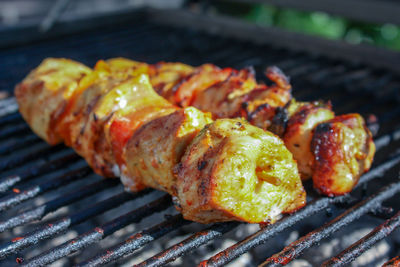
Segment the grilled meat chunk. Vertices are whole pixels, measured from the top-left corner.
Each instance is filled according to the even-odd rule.
[[[370,132],[367,128],[363,119],[359,114],[348,114],[339,116],[318,125],[314,131],[311,143],[311,150],[314,155],[315,161],[313,167],[313,179],[314,187],[320,192],[329,196],[340,195],[350,192],[357,183],[360,176],[370,168],[375,151],[375,146],[372,140],[372,136]]]
[[[93,168],[96,173],[107,177],[111,177],[115,176],[112,170],[113,166],[113,156],[110,148],[104,140],[104,134],[103,127],[109,116],[106,112],[99,112],[99,109],[105,109],[102,99],[114,88],[118,88],[126,79],[125,77],[113,77],[109,71],[101,69],[96,69],[90,74],[83,78],[77,91],[67,106],[64,119],[58,123],[57,131],[64,141],[66,145],[73,147],[76,152],[85,158],[89,165]]]
[[[334,118],[334,114],[331,110],[330,105],[325,105],[318,102],[312,103],[296,103],[297,108],[287,122],[285,131],[283,135],[283,140],[288,150],[292,153],[294,158],[297,162],[302,179],[307,179],[312,177],[313,172],[312,167],[314,163],[314,156],[311,151],[312,130],[320,123]]]
[[[242,96],[254,89],[257,85],[254,75],[250,69],[245,69],[238,71],[234,71],[225,81],[217,83],[204,90],[197,93],[193,98],[192,106],[199,108],[201,110],[211,112],[214,118],[226,118],[246,116],[246,111],[244,107],[244,100]]]
[[[186,151],[178,167],[178,172],[176,188],[181,211],[185,218],[205,223],[218,221],[241,220],[253,223],[274,222],[281,213],[293,212],[305,204],[305,195],[293,157],[278,137],[259,128],[255,127],[240,119],[220,119],[205,127],[193,141]]]
[[[92,72],[81,80],[77,88],[68,103],[65,109],[65,116],[58,124],[56,130],[61,137],[68,146],[71,146],[79,152],[81,147],[80,142],[80,137],[85,130],[87,123],[94,108],[103,95],[116,86],[126,80],[127,76],[116,75],[112,75],[109,67],[105,61],[99,61]]]
[[[227,68],[221,69],[214,65],[210,64],[206,64],[199,67],[190,75],[179,83],[179,84],[174,95],[175,104],[176,104],[182,107],[186,107],[192,105],[193,99],[197,94],[211,86],[227,79],[231,75],[233,71],[231,68]]]
[[[212,122],[211,118],[211,114],[202,112],[192,107],[182,109],[178,110],[173,113],[153,120],[144,125],[137,130],[130,139],[125,150],[125,159],[127,166],[127,174],[121,179],[125,186],[132,191],[137,191],[145,187],[150,187],[165,191],[175,196],[176,178],[173,172],[175,165],[179,163],[182,156],[188,146],[199,131],[206,125]]]
[[[157,118],[162,117],[177,110],[177,108],[166,100],[158,95],[153,89],[147,75],[143,74],[130,80],[130,84],[124,91],[118,90],[114,93],[124,95],[124,105],[115,110],[111,118],[107,123],[105,131],[108,142],[112,147],[114,157],[122,172],[126,171],[126,160],[124,156],[127,143],[133,134],[143,125]],[[110,101],[115,100],[121,97],[110,96]]]
[[[153,66],[149,72],[151,83],[153,87],[157,93],[165,98],[172,103],[174,103],[175,92],[176,88],[183,80],[188,78],[195,70],[195,68],[185,64],[179,63],[159,62]]]
[[[283,82],[287,79],[277,72],[276,68],[270,68],[267,72],[267,76],[272,78],[277,83],[269,87],[263,84],[257,84],[253,70],[250,68],[238,71],[233,70],[231,75],[225,80],[198,92],[193,98],[192,105],[204,111],[211,112],[215,118],[230,118],[241,117],[245,118],[254,125],[261,128],[266,129],[271,126],[271,121],[275,115],[277,108],[285,105],[291,100],[290,87]]]
[[[76,90],[81,79],[88,74],[91,73],[91,69],[77,62],[71,60],[65,59],[47,58],[37,68],[30,72],[28,76],[19,84],[15,87],[15,95],[18,102],[20,112],[35,133],[47,142],[53,145],[63,141],[55,130],[57,124],[63,116],[66,106]]]
[[[95,170],[100,169],[104,176],[106,171],[110,174],[118,175],[116,164],[122,165],[121,155],[126,144],[122,138],[115,138],[123,136],[128,139],[133,132],[146,122],[174,111],[176,108],[171,104],[154,92],[149,82],[147,75],[141,74],[139,76],[133,77],[123,82],[102,96],[93,110],[86,127],[82,135],[81,140],[82,147],[85,152],[84,156]],[[120,132],[121,128],[115,127],[122,120],[129,125],[129,129]]]
[[[189,78],[180,79],[180,95],[184,94],[186,99],[191,99],[186,102],[180,102],[181,98],[172,99],[177,105],[185,105],[190,104],[201,110],[211,112],[214,118],[229,118],[240,117],[245,118],[252,124],[263,129],[268,129],[279,135],[284,141],[286,146],[293,155],[297,162],[302,179],[313,177],[316,189],[322,193],[332,195],[343,193],[333,188],[329,190],[325,187],[334,187],[333,183],[319,183],[315,169],[321,169],[319,159],[312,150],[311,145],[315,129],[319,124],[334,118],[334,114],[329,103],[325,104],[320,102],[298,102],[292,99],[290,81],[277,67],[267,68],[266,76],[274,83],[270,86],[256,83],[253,72],[249,69],[239,70],[230,70],[230,75],[226,78],[212,84],[205,84],[209,87],[201,86],[199,90],[190,88],[195,82],[186,83],[187,79],[196,76],[192,74]],[[358,158],[359,165],[371,166],[373,155],[373,148],[365,159]],[[360,173],[353,171],[350,177],[356,182],[361,174],[369,168],[360,168]],[[341,147],[341,140],[333,137],[330,141],[330,146]],[[369,130],[364,127],[359,127],[359,136],[370,136]],[[341,178],[333,172],[330,172],[331,178],[341,184]],[[344,159],[335,154],[331,157],[337,157],[338,162],[342,160],[341,164],[347,165]],[[336,126],[346,132],[346,125]],[[357,147],[357,141],[348,141]],[[213,72],[222,71],[214,67]],[[349,178],[351,172],[345,171]],[[367,142],[372,147],[372,140]],[[205,78],[201,75],[198,81]],[[357,155],[353,153],[349,157]],[[209,79],[213,78],[210,74]],[[217,75],[213,77],[222,77]]]
[[[155,93],[151,86],[147,77],[142,74],[148,72],[147,64],[117,58],[107,61],[99,61],[96,65],[94,71],[82,80],[76,93],[69,106],[64,121],[59,124],[59,133],[64,139],[66,144],[72,146],[78,153],[84,157],[95,172],[103,176],[112,177],[120,174],[116,159],[120,158],[122,151],[116,149],[115,142],[110,141],[110,135],[109,130],[114,120],[120,118],[122,114],[131,113],[131,117],[135,119],[134,125],[130,125],[131,129],[123,134],[132,133],[137,127],[158,114],[163,116],[164,107],[168,107],[171,113],[174,109],[173,105]]]

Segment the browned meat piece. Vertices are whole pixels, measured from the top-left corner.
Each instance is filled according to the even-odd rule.
[[[179,163],[182,156],[188,146],[199,131],[206,125],[212,122],[211,118],[211,114],[202,112],[192,107],[188,107],[177,111],[171,114],[155,119],[144,125],[135,132],[127,145],[125,154],[126,160],[128,177],[123,177],[124,184],[133,191],[137,191],[145,187],[151,187],[168,192],[175,196],[176,179],[173,170],[175,165]]]
[[[220,119],[205,127],[194,140],[185,153],[178,168],[177,187],[177,198],[180,204],[180,209],[185,218],[205,223],[218,221],[241,220],[253,223],[272,223],[283,213],[293,212],[305,205],[305,193],[300,180],[295,161],[280,139],[276,136],[259,128],[253,126],[240,119]]]
[[[331,110],[330,105],[326,105],[316,102],[314,103],[304,103],[296,104],[297,108],[290,117],[287,122],[283,136],[283,140],[286,146],[293,155],[298,164],[298,166],[302,179],[307,179],[313,176],[313,172],[312,168],[314,161],[314,156],[311,151],[312,130],[320,123],[334,118],[334,114]]]
[[[55,130],[57,124],[62,117],[66,106],[73,94],[78,88],[79,81],[92,71],[81,63],[66,59],[47,58],[35,69],[19,84],[15,87],[15,95],[18,102],[20,112],[35,133],[45,140],[50,144],[56,144],[62,141],[62,140]]]
[[[95,148],[99,150],[95,152],[93,143],[96,141],[89,137],[95,137],[95,139],[104,139],[103,126],[106,120],[105,116],[99,116],[94,113],[98,103],[106,93],[122,83],[122,79],[112,77],[108,74],[97,71],[95,71],[90,75],[84,78],[88,80],[88,86],[75,96],[71,101],[63,121],[59,123],[58,132],[68,146],[73,147],[76,152],[85,158],[94,171],[99,174],[108,177],[113,177],[114,173],[112,172],[113,162],[108,162],[113,158],[111,149],[103,142],[97,142],[98,147]],[[100,155],[97,157],[101,162],[94,162],[96,155],[100,150]]]
[[[229,68],[221,69],[214,65],[210,64],[206,64],[199,67],[190,75],[186,78],[181,81],[177,86],[176,91],[174,97],[175,104],[176,104],[182,107],[186,107],[192,105],[193,100],[196,95],[202,91],[215,84],[221,82],[225,80],[232,74],[233,70]]]
[[[313,169],[313,180],[315,188],[324,194],[329,196],[340,195],[350,192],[357,183],[360,176],[370,168],[375,151],[375,146],[373,142],[371,133],[367,128],[363,119],[359,114],[348,114],[335,117],[335,118],[320,124],[315,128],[311,144],[311,150],[315,157]]]
[[[253,90],[257,85],[255,78],[251,70],[247,69],[244,69],[237,72],[233,72],[225,81],[217,83],[198,93],[194,96],[192,106],[199,108],[201,110],[211,112],[214,118],[225,118],[246,116],[246,110],[243,106],[244,102],[243,95]]]
[[[119,174],[112,145],[107,139],[108,132],[106,131],[117,116],[124,111],[140,110],[143,117],[136,116],[136,126],[142,125],[146,118],[150,119],[154,113],[160,113],[158,108],[160,103],[172,108],[172,105],[155,93],[150,84],[147,77],[143,80],[140,75],[147,72],[149,68],[145,64],[117,58],[106,62],[100,61],[95,65],[95,70],[81,81],[79,89],[71,100],[64,120],[59,125],[58,130],[60,134],[64,139],[66,144],[73,147],[78,153],[84,157],[95,172],[103,176],[109,177],[113,177]],[[147,112],[142,112],[145,107]]]
[[[175,95],[174,88],[181,82],[192,74],[196,69],[185,64],[180,63],[160,62],[152,66],[154,67],[149,71],[151,83],[157,93],[165,98],[172,103],[176,102],[174,100]]]

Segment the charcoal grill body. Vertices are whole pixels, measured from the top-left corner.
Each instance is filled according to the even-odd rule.
[[[328,209],[335,209],[334,216],[326,219],[327,223],[302,236],[298,240],[275,255],[265,255],[263,265],[280,265],[299,257],[308,248],[373,212],[383,223],[369,235],[339,255],[331,255],[326,264],[346,264],[395,230],[399,223],[398,204],[395,197],[400,191],[398,176],[400,157],[400,107],[400,53],[368,46],[358,46],[285,32],[272,28],[262,28],[225,17],[208,17],[185,10],[140,9],[98,18],[87,18],[58,22],[48,34],[38,36],[33,25],[6,33],[24,35],[24,38],[0,38],[0,90],[12,91],[15,84],[46,57],[65,57],[77,60],[92,66],[99,58],[124,57],[152,63],[159,61],[179,61],[193,65],[210,62],[220,66],[240,68],[252,65],[260,74],[268,65],[276,65],[291,77],[294,96],[300,100],[331,99],[336,113],[359,112],[370,121],[370,125],[376,133],[377,156],[371,171],[363,176],[356,190],[351,195],[334,198],[321,197],[308,185],[308,205],[301,210],[247,236],[242,240],[202,263],[212,266],[222,266],[252,249],[293,228],[313,215],[322,214]],[[232,222],[201,226],[186,221],[172,209],[170,197],[151,190],[129,195],[115,180],[105,180],[93,174],[83,161],[69,149],[62,146],[49,147],[31,132],[18,113],[13,97],[0,100],[0,212],[0,230],[4,236],[0,245],[1,264],[24,264],[28,266],[42,266],[68,256],[69,263],[84,266],[92,266],[115,262],[124,262],[123,256],[138,257],[135,251],[162,238],[169,238],[189,224],[200,230],[149,259],[144,258],[140,266],[161,266],[210,242],[223,238],[242,224]],[[157,217],[148,223],[132,230],[131,236],[115,237],[114,232],[129,227],[165,211],[172,216]],[[100,247],[108,235],[116,239],[111,247]],[[51,243],[64,232],[72,229],[76,233],[61,240]],[[91,246],[97,246],[97,253],[82,256],[82,251]],[[382,208],[382,202],[394,209]]]

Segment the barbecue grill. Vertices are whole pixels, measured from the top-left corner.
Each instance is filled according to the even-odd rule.
[[[400,54],[367,46],[356,46],[260,27],[220,16],[214,17],[183,10],[140,9],[103,17],[58,21],[50,32],[39,36],[34,34],[33,28],[15,29],[0,35],[25,34],[25,41],[12,42],[10,38],[1,39],[0,89],[11,92],[15,84],[19,81],[45,57],[68,57],[92,66],[97,59],[121,56],[152,63],[159,61],[179,61],[193,65],[210,62],[220,66],[245,67],[251,65],[261,74],[267,65],[277,65],[292,79],[294,97],[303,100],[323,99],[332,101],[336,113],[358,112],[366,118],[375,136],[377,152],[372,170],[362,176],[356,190],[352,194],[335,198],[321,197],[306,183],[308,198],[307,206],[293,214],[285,216],[273,225],[262,226],[227,248],[215,247],[210,256],[196,260],[204,266],[222,266],[293,228],[315,215],[324,218],[325,224],[301,233],[297,240],[285,247],[282,243],[272,255],[265,254],[261,262],[252,262],[251,265],[276,266],[287,263],[301,256],[304,251],[352,224],[373,217],[380,221],[372,231],[339,254],[333,254],[324,259],[325,266],[342,266],[351,262],[371,247],[394,232],[400,224],[399,203],[395,196],[400,192],[399,171],[400,153],[400,122],[397,118],[400,114]],[[60,145],[51,148],[31,132],[18,113],[14,97],[0,100],[0,230],[2,234],[0,257],[3,265],[43,266],[64,258],[64,264],[76,264],[80,266],[96,266],[111,263],[119,264],[132,257],[143,259],[137,266],[161,266],[200,249],[206,245],[226,238],[227,234],[244,225],[237,222],[219,223],[205,226],[186,221],[173,209],[170,196],[149,189],[135,194],[124,192],[117,179],[103,179],[93,174],[89,167],[72,150]],[[171,239],[183,229],[192,233],[148,255],[145,248],[161,239]],[[390,249],[389,257],[397,257],[399,246]],[[118,234],[120,229],[128,229],[129,235]],[[84,253],[88,247],[95,247],[95,252]],[[75,234],[68,234],[72,228]]]

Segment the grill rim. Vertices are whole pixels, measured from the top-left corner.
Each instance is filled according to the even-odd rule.
[[[261,26],[220,14],[216,16],[204,13],[194,12],[183,8],[177,9],[163,9],[151,7],[140,7],[104,14],[90,15],[62,18],[54,25],[53,29],[46,33],[39,35],[37,25],[24,25],[0,31],[0,49],[12,48],[38,41],[46,41],[68,35],[92,30],[97,28],[110,26],[142,20],[153,23],[194,30],[200,30],[210,34],[216,34],[227,37],[231,37],[260,44],[266,44],[310,54],[326,56],[333,59],[339,59],[367,65],[390,70],[400,74],[400,52],[398,52],[367,44],[353,45],[340,40],[331,40],[309,35],[287,31],[276,27]],[[23,36],[23,38],[15,40],[10,40],[10,36]]]
[[[400,75],[400,52],[396,52],[366,44],[352,45],[339,40],[330,40],[317,37],[288,31],[275,27],[264,27],[246,22],[227,16],[221,15],[215,16],[202,13],[197,13],[182,9],[176,9],[172,10],[164,9],[148,8],[145,10],[146,16],[150,17],[152,22],[160,23],[171,26],[187,28],[183,25],[190,25],[192,29],[200,30],[210,34],[216,34],[227,37],[231,37],[246,41],[250,41],[254,43],[273,45],[280,48],[286,48],[293,51],[305,52],[312,55],[317,55],[326,56],[332,59],[338,59],[364,64],[375,67],[389,69]]]

